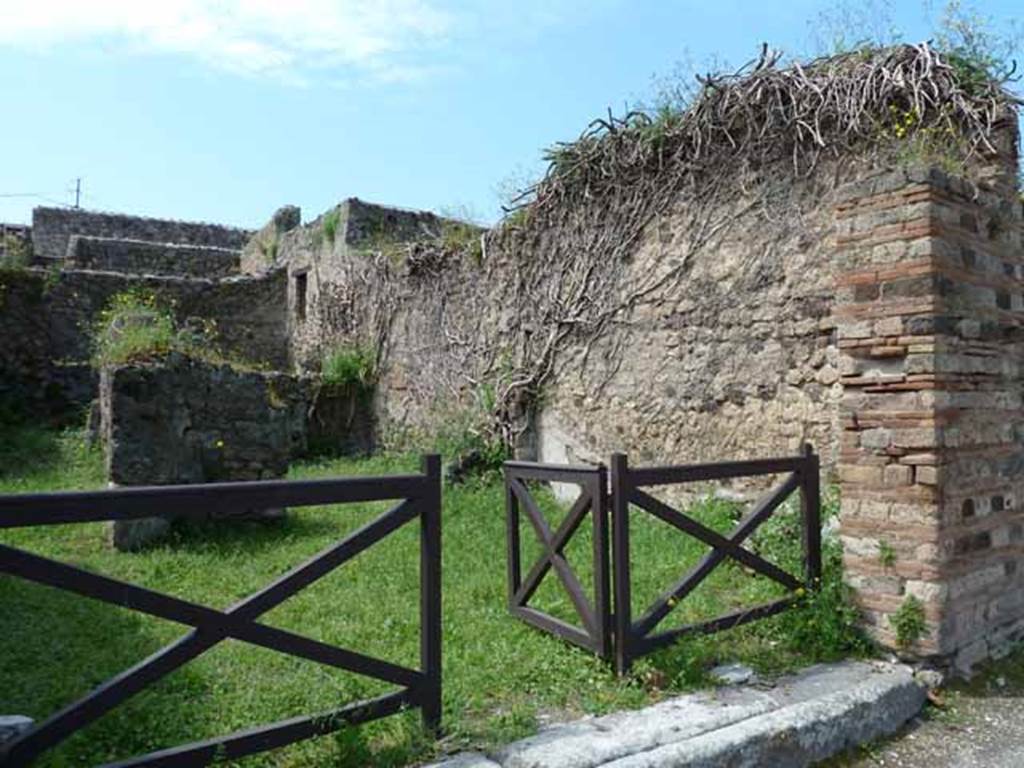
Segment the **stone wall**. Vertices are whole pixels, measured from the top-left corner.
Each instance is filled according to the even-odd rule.
[[[337,343],[346,341],[375,312],[375,307],[364,299],[375,292],[375,286],[361,278],[365,252],[372,249],[441,236],[446,220],[432,213],[385,207],[350,198],[303,226],[298,226],[299,210],[289,205],[277,212],[271,222],[253,237],[243,254],[242,267],[245,272],[260,273],[283,265],[288,271],[288,328],[291,362],[297,369],[318,371],[323,354]],[[354,318],[356,303],[367,316],[361,319]]]
[[[806,440],[821,452],[827,481],[839,478],[846,566],[871,633],[890,648],[898,645],[892,617],[915,598],[922,604],[928,631],[911,645],[914,653],[952,659],[963,669],[1024,634],[1024,521],[1018,512],[1024,493],[1024,262],[1021,203],[1005,182],[1009,172],[979,173],[980,187],[931,170],[879,170],[848,165],[820,168],[816,177],[789,184],[784,216],[736,199],[716,217],[731,224],[696,252],[686,254],[685,208],[656,223],[628,257],[620,288],[625,294],[686,257],[685,280],[669,290],[650,294],[593,344],[570,346],[560,354],[522,446],[522,455],[554,462],[604,461],[612,451],[626,451],[640,464],[696,462],[792,453]],[[478,263],[440,251],[405,250],[400,259],[372,258],[358,249],[327,248],[309,226],[287,234],[282,254],[292,273],[315,273],[318,287],[306,316],[308,339],[296,331],[293,295],[292,359],[313,361],[314,346],[365,339],[382,328],[376,410],[382,425],[415,431],[445,428],[445,412],[472,402],[484,372],[471,351],[477,338],[499,340],[523,318],[516,314],[517,265],[491,253]],[[1003,156],[989,166],[1006,171],[1017,159]],[[387,318],[383,326],[373,320],[381,306]]]
[[[830,192],[810,181],[793,183],[791,207],[784,217],[774,220],[737,200],[729,231],[690,255],[684,280],[670,290],[653,292],[605,336],[592,345],[575,344],[557,361],[555,378],[544,390],[537,418],[535,449],[538,459],[553,462],[604,461],[612,452],[627,452],[637,464],[686,463],[797,454],[803,441],[812,443],[830,470],[838,450],[838,355],[832,318],[833,278],[828,240],[834,221],[822,204]],[[648,234],[632,255],[620,290],[627,296],[684,256],[687,233],[682,215],[670,215]]]
[[[287,362],[287,341],[285,323],[285,274],[280,271],[257,277],[241,277],[218,280],[157,276],[140,276],[83,270],[63,270],[55,279],[47,294],[46,309],[50,323],[49,340],[51,353],[57,359],[72,361],[88,360],[91,355],[91,331],[99,314],[116,294],[131,291],[152,292],[172,306],[179,323],[195,317],[213,320],[216,325],[218,340],[224,351],[251,362],[283,370]]]
[[[184,245],[125,239],[116,239],[74,235],[69,238],[67,268],[120,272],[124,273],[186,276],[216,278],[239,274],[240,254],[237,250],[207,246]]]
[[[8,243],[13,243],[18,250],[31,249],[31,226],[12,224],[0,222],[0,262],[2,262],[8,254],[7,249]]]
[[[33,210],[32,239],[36,259],[44,263],[60,261],[67,258],[70,238],[75,235],[105,238],[140,240],[155,242],[183,244],[241,250],[249,239],[251,231],[215,224],[166,220],[76,209],[38,207]]]
[[[277,478],[286,474],[290,455],[304,451],[306,436],[305,418],[310,398],[309,383],[286,374],[242,371],[227,365],[214,365],[174,354],[162,363],[106,368],[100,375],[101,435],[104,441],[108,480],[118,485],[154,485]]]
[[[161,364],[125,366],[103,370],[100,380],[100,432],[103,439],[108,480],[117,486],[180,484],[281,478],[287,473],[290,456],[305,450],[306,414],[310,398],[309,383],[280,373],[247,372],[173,355]],[[117,521],[110,527],[113,544],[120,549],[136,549],[164,533],[171,520],[160,518],[140,521]],[[228,510],[212,513],[211,517],[279,515],[281,510]]]
[[[343,454],[360,455],[372,453],[376,447],[376,431],[372,403],[365,392],[352,388],[338,388],[314,386],[310,387],[311,399],[307,410],[306,431],[306,443],[311,453],[333,455]]]
[[[47,315],[44,310],[46,285],[45,276],[40,270],[0,270],[0,370],[0,420],[7,416],[14,416],[17,411],[26,411],[39,416],[52,417],[65,409],[67,404],[59,400],[53,373],[52,356],[50,352]]]
[[[99,315],[115,294],[130,291],[153,293],[172,306],[179,324],[196,317],[215,321],[218,345],[226,354],[277,369],[287,368],[288,350],[284,269],[258,276],[214,280],[159,276],[143,276],[83,270],[52,271],[37,269],[0,270],[0,397],[26,407],[30,413],[45,417],[78,413],[96,397],[96,375],[91,366],[92,332]]]
[[[247,274],[259,274],[271,267],[277,259],[281,238],[287,233],[299,226],[301,222],[301,209],[293,205],[286,205],[278,209],[264,227],[252,234],[242,251],[241,258],[241,269]]]
[[[841,230],[837,239],[839,343],[843,378],[842,531],[847,569],[873,634],[889,646],[897,644],[893,616],[914,597],[923,607],[928,631],[912,645],[915,652],[953,658],[961,671],[987,656],[998,655],[1024,633],[1024,516],[1024,413],[1021,366],[1024,361],[1024,257],[1021,202],[1013,196],[982,191],[937,171],[881,175],[846,190],[847,198],[836,207]]]
[[[826,185],[808,181],[794,186],[779,221],[737,199],[713,216],[735,222],[691,258],[679,288],[652,293],[606,335],[591,345],[569,346],[560,356],[520,446],[522,456],[557,462],[606,461],[611,451],[627,451],[644,463],[695,461],[796,452],[804,440],[816,445],[832,468],[839,447],[838,356],[831,313],[834,277],[828,240],[833,224]],[[518,296],[518,265],[500,253],[487,253],[479,260],[441,248],[414,249],[375,259],[354,249],[317,256],[315,232],[304,226],[285,238],[282,253],[293,273],[301,269],[318,276],[304,330],[292,322],[293,359],[315,361],[309,350],[333,342],[380,342],[376,416],[387,437],[422,434],[450,428],[459,408],[486,407],[487,362],[474,354],[480,339],[502,347],[525,320],[516,311],[529,297]],[[624,296],[683,256],[687,212],[683,209],[664,217],[630,256],[619,289]],[[857,172],[830,168],[822,174],[830,179]],[[382,306],[387,317],[382,324],[374,317]]]

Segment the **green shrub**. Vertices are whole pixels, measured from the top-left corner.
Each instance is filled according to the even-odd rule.
[[[852,591],[843,578],[842,548],[837,537],[824,537],[822,544],[822,578],[818,587],[801,596],[801,603],[794,610],[783,613],[777,619],[779,641],[790,651],[804,653],[818,660],[832,660],[848,655],[862,655],[871,652],[872,644],[860,628],[860,614],[854,602]],[[767,522],[754,538],[759,545],[758,550],[770,560],[792,573],[800,573],[799,563],[803,560],[799,525],[795,511],[788,524],[786,516],[778,514]],[[837,489],[829,489],[822,503],[822,524],[839,517],[839,499]],[[764,537],[775,543],[775,547],[765,547],[760,542]]]
[[[99,367],[157,360],[172,352],[217,365],[228,365],[239,370],[256,370],[266,367],[223,352],[217,344],[216,320],[190,317],[183,325],[176,324],[171,307],[155,293],[133,290],[115,295],[101,313],[94,327],[93,340],[93,365]]]
[[[340,210],[335,208],[324,215],[322,223],[322,230],[324,235],[331,244],[334,244],[340,222]]]
[[[481,230],[473,224],[455,220],[445,220],[442,225],[442,242],[445,248],[451,251],[465,252],[478,264],[482,261]]]
[[[494,416],[496,408],[496,396],[492,386],[484,384],[479,386],[473,394],[473,399],[470,404],[443,410],[436,415],[437,430],[429,449],[438,451],[446,460],[460,462],[473,455],[476,459],[473,463],[474,470],[485,474],[499,469],[504,461],[510,457],[510,452],[502,437]]]
[[[323,384],[328,387],[352,389],[358,392],[367,392],[373,387],[376,370],[376,356],[373,349],[364,345],[356,344],[345,346],[338,346],[324,356],[321,365],[321,379]]]
[[[115,364],[121,364],[162,357],[179,345],[172,314],[169,310],[161,306],[155,294],[130,291],[114,296],[97,321],[94,336],[94,364],[99,367]]]
[[[890,543],[885,540],[880,540],[878,544],[878,555],[879,563],[884,567],[888,568],[893,566],[896,561],[896,556],[895,551]]]
[[[259,240],[257,244],[262,256],[267,263],[272,264],[276,261],[279,248],[279,242],[276,233],[271,240]]]
[[[21,269],[28,267],[31,261],[31,256],[30,247],[23,239],[7,235],[3,238],[2,247],[3,254],[0,258],[0,269],[12,270]]]
[[[896,633],[897,643],[900,648],[909,648],[919,639],[926,629],[926,622],[923,605],[915,596],[908,595],[898,609],[889,618],[890,623]]]

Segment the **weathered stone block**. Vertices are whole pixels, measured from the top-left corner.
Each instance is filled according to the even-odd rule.
[[[118,485],[160,485],[281,478],[287,471],[290,455],[305,443],[305,418],[309,400],[309,384],[284,375],[238,370],[226,365],[214,365],[173,354],[161,363],[108,368],[102,372],[100,392],[101,431],[109,480]],[[114,521],[109,535],[115,548],[127,550],[138,549],[167,532],[171,519],[153,518],[130,521]],[[210,510],[208,517],[275,519],[284,513],[280,508],[250,510]]]
[[[901,486],[910,485],[913,480],[913,469],[909,466],[898,464],[891,464],[884,467],[883,477],[883,481],[886,486]]]
[[[891,430],[883,428],[875,428],[866,430],[860,433],[860,442],[863,447],[876,450],[880,450],[889,447],[892,442],[892,434]]]
[[[915,468],[914,473],[914,481],[921,484],[934,485],[938,484],[938,469],[934,466],[920,465]]]

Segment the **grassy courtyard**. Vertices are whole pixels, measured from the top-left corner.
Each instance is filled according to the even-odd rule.
[[[788,614],[707,638],[691,638],[638,663],[631,678],[618,681],[604,662],[511,619],[506,612],[503,490],[499,478],[491,475],[444,491],[444,737],[439,744],[424,739],[414,712],[251,758],[245,765],[401,766],[459,748],[484,748],[528,734],[544,721],[643,705],[705,682],[708,668],[721,661],[744,661],[767,673],[865,651],[838,580],[838,554],[833,544],[826,548],[827,575],[822,591]],[[387,690],[373,681],[228,640],[117,709],[49,755],[42,765],[90,765],[282,718],[321,711]],[[379,503],[302,509],[281,522],[178,526],[168,541],[135,554],[116,553],[106,547],[101,523],[0,532],[2,542],[223,609],[382,511]],[[0,712],[42,717],[184,633],[182,627],[0,575]],[[268,623],[410,666],[418,661],[418,546],[416,525],[408,525],[264,617]],[[23,426],[0,433],[0,493],[103,487],[101,456],[74,431],[58,433]],[[637,516],[633,531],[635,611],[640,610],[706,551],[704,547],[648,516]],[[737,566],[726,565],[677,608],[663,626],[704,618],[780,595],[779,589]],[[292,466],[292,478],[395,473],[418,469],[416,456],[310,461]],[[753,546],[780,566],[799,572],[799,523],[789,507],[756,537]],[[735,504],[706,500],[690,511],[721,532],[731,529],[740,510]],[[573,608],[551,573],[531,604],[569,619]],[[583,529],[566,553],[586,585],[589,541]],[[566,509],[541,491],[553,527]],[[523,542],[536,543],[531,530],[522,530]]]

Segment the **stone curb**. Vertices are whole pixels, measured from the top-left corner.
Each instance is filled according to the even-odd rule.
[[[845,662],[817,666],[777,681],[771,686],[731,686],[672,699],[644,709],[582,720],[553,727],[489,754],[465,753],[432,765],[427,768],[708,768],[721,765],[736,768],[807,766],[855,746],[894,732],[922,709],[926,691],[907,666],[880,662]]]

